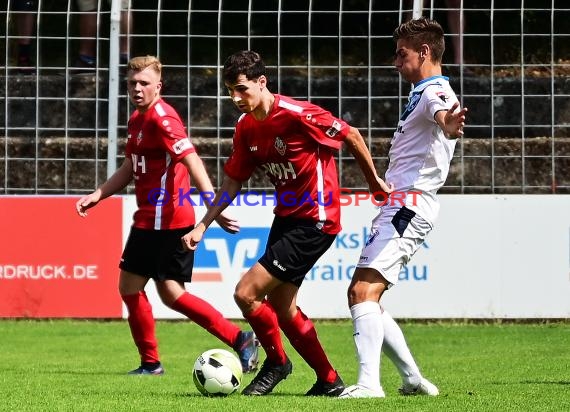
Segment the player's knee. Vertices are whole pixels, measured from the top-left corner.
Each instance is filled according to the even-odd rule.
[[[355,282],[350,285],[347,294],[349,308],[355,305],[367,301],[373,301],[379,299],[379,296],[377,296],[377,291],[373,288],[371,284],[366,282]]]
[[[234,293],[234,300],[242,312],[245,313],[250,312],[251,307],[252,307],[254,302],[254,298],[250,296],[242,289],[238,288],[237,287]]]
[[[355,305],[356,304],[361,303],[361,301],[359,297],[360,295],[356,287],[352,286],[348,288],[347,295],[348,304],[349,308]]]

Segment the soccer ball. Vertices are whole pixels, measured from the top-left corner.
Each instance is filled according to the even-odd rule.
[[[195,362],[193,370],[193,380],[197,389],[205,396],[227,396],[237,391],[240,387],[243,374],[241,364],[237,357],[232,353],[226,350],[220,349],[211,349],[201,354]]]

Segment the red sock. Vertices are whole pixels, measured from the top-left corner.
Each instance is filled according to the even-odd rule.
[[[145,292],[143,291],[134,294],[128,295],[122,295],[122,299],[128,308],[128,321],[133,339],[138,349],[141,359],[141,363],[154,363],[159,362],[158,346],[155,333],[155,321],[153,316],[152,309]]]
[[[223,317],[223,315],[207,302],[185,291],[173,304],[172,308],[187,317],[194,322],[202,327],[228,345],[233,348],[236,342],[239,333],[241,329],[236,325]]]
[[[317,333],[311,320],[310,321],[298,307],[298,312],[291,321],[280,323],[281,328],[289,340],[291,344],[311,368],[315,370],[318,379],[331,383],[335,380],[338,375],[330,363],[318,338]]]
[[[283,346],[276,314],[267,301],[263,301],[259,308],[245,316],[256,335],[258,340],[265,351],[269,362],[276,365],[284,365],[287,358]]]

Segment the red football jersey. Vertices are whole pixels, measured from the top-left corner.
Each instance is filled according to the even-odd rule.
[[[322,108],[308,102],[294,100],[285,96],[275,95],[275,101],[272,109],[267,118],[259,122],[250,113],[242,115],[236,126],[233,144],[233,151],[225,165],[224,170],[229,177],[242,182],[248,180],[255,169],[259,166],[270,179],[276,189],[277,204],[273,212],[278,216],[312,220],[320,226],[325,233],[335,234],[341,231],[338,177],[334,154],[341,146],[342,142],[348,133],[349,127],[346,123]]]
[[[125,155],[131,158],[133,165],[133,173],[138,210],[134,213],[134,227],[154,230],[183,228],[195,224],[195,216],[192,204],[184,198],[180,199],[179,194],[187,194],[190,189],[190,178],[187,168],[179,161],[195,150],[186,132],[180,117],[172,107],[161,99],[144,113],[134,112],[131,116],[128,123],[128,138]]]

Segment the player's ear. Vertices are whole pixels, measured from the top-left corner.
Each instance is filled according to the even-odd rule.
[[[162,88],[162,82],[158,82],[156,88],[156,92],[159,93],[160,93],[160,92]]]
[[[258,83],[260,84],[260,88],[262,89],[267,87],[267,79],[265,75],[260,75],[258,79]]]
[[[428,57],[428,53],[430,50],[429,46],[426,44],[421,44],[419,52],[420,58],[426,58]]]

